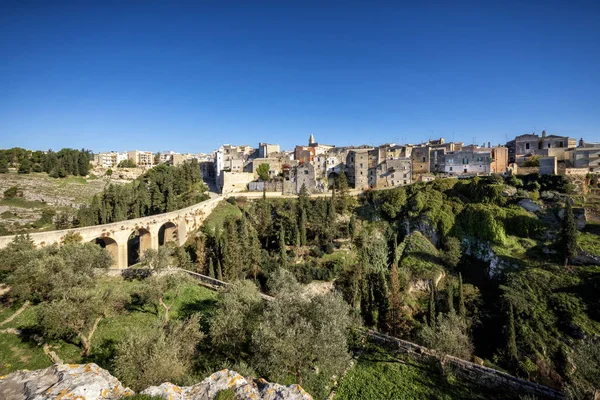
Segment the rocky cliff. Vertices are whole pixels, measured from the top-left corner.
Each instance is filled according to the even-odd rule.
[[[123,386],[120,382],[107,371],[94,364],[56,364],[50,368],[34,371],[18,371],[0,378],[0,399],[5,400],[114,400],[127,398],[135,394],[132,390]],[[196,385],[185,387],[180,387],[169,383],[165,383],[145,389],[141,394],[161,397],[166,400],[211,400],[216,398],[218,393],[227,390],[231,391],[235,400],[309,400],[313,398],[298,385],[286,386],[270,383],[262,379],[245,378],[233,371],[223,370],[213,374]]]

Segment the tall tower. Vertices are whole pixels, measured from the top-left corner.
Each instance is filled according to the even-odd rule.
[[[311,132],[309,139],[309,146],[314,144],[315,142],[313,134]]]

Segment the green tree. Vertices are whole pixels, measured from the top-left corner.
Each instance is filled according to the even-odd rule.
[[[212,257],[209,257],[208,266],[208,274],[211,278],[215,278],[215,274]]]
[[[127,160],[122,160],[122,161],[118,163],[117,168],[134,168],[137,166],[135,162],[134,161],[130,159],[125,159]]]
[[[31,172],[32,166],[32,165],[29,159],[26,158],[21,161],[19,166],[18,173],[23,174],[28,174]]]
[[[271,166],[267,163],[261,163],[257,168],[257,173],[260,179],[265,182],[270,180],[269,171]]]
[[[356,233],[356,218],[354,214],[353,213],[350,219],[348,228],[349,232],[349,235],[350,239],[353,239]]]
[[[398,272],[397,263],[393,262],[389,273],[390,277],[390,288],[389,292],[390,298],[389,302],[390,304],[390,318],[391,334],[398,337],[406,331],[406,323],[403,317],[402,306],[403,306],[401,289]]]
[[[461,245],[460,240],[454,237],[448,237],[445,242],[445,250],[442,254],[443,261],[447,266],[451,268],[455,268],[458,264],[462,256]]]
[[[285,238],[285,231],[283,225],[281,225],[279,229],[279,239],[278,244],[280,256],[280,258],[283,264],[287,264],[287,252]]]
[[[436,315],[435,294],[435,288],[433,282],[431,282],[430,287],[430,293],[428,307],[428,319],[429,327],[433,329],[435,328],[436,322]]]
[[[349,187],[346,175],[344,171],[342,171],[338,178],[339,183],[338,186],[339,199],[338,204],[338,210],[340,214],[343,214],[349,209],[351,201],[349,194]]]
[[[9,165],[8,161],[4,159],[0,159],[0,173],[8,173],[9,171],[8,166],[9,168]]]
[[[300,220],[299,224],[300,234],[300,242],[301,246],[306,246],[307,242],[307,226],[306,228],[307,220],[306,213],[305,209],[301,207],[300,210]]]
[[[458,296],[459,294],[458,303],[458,315],[462,318],[466,318],[466,310],[464,297],[464,293],[462,275],[463,274],[459,273],[459,279],[458,292],[459,290]]]
[[[347,345],[347,337],[350,319],[348,306],[339,295],[333,294],[320,295],[308,298],[293,290],[282,290],[274,301],[269,302],[259,324],[252,337],[252,344],[255,350],[255,360],[260,372],[275,380],[282,380],[291,374],[297,383],[304,386],[317,397],[325,397],[332,385],[334,376],[338,377],[347,367],[350,358]],[[322,380],[326,380],[327,384],[323,385]]]
[[[562,251],[564,258],[564,265],[567,266],[570,258],[571,259],[577,255],[577,231],[573,213],[571,205],[569,200],[567,200],[565,206],[564,211],[563,228],[562,226],[561,237]]]
[[[447,297],[447,302],[448,312],[454,312],[454,299],[453,286],[453,282],[449,279],[448,279],[446,291]]]
[[[513,368],[515,368],[517,364],[518,360],[515,326],[513,305],[509,301],[508,316],[507,339],[507,349],[508,357],[509,361]]]
[[[217,262],[217,279],[221,281],[223,281],[223,277],[221,261],[219,259]]]
[[[262,312],[264,304],[257,287],[251,281],[241,280],[233,283],[224,291],[219,293],[217,308],[210,321],[210,336],[213,345],[235,361],[243,354],[248,354],[250,350],[250,344],[252,333],[258,326],[258,318]]]
[[[427,347],[434,350],[439,357],[443,372],[446,358],[444,356],[449,355],[468,360],[472,357],[473,347],[470,337],[467,333],[467,326],[465,321],[459,317],[453,312],[446,314],[438,313],[436,325],[433,328],[425,324],[419,334],[420,341]]]
[[[110,290],[104,291],[75,288],[65,293],[59,298],[50,302],[42,303],[37,309],[37,318],[38,324],[47,338],[55,338],[70,339],[76,337],[80,340],[82,348],[82,355],[86,357],[91,355],[92,349],[92,340],[101,320],[109,316],[120,312],[125,306],[127,298],[124,294]]]
[[[162,319],[164,324],[168,324],[170,317],[170,312],[180,295],[185,283],[189,280],[187,277],[174,274],[168,274],[164,275],[153,275],[143,281],[143,285],[139,289],[138,294],[143,301],[147,303],[151,303],[154,307],[157,316],[160,315],[159,309],[162,309]]]
[[[124,339],[117,344],[114,360],[114,374],[127,386],[137,391],[141,390],[149,386],[169,382],[184,384],[186,379],[193,371],[193,362],[196,356],[196,348],[205,336],[200,329],[200,315],[196,314],[185,321],[173,321],[166,325],[155,325],[150,330],[137,328],[128,332]]]

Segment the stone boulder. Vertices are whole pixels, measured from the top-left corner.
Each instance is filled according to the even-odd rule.
[[[213,374],[198,384],[192,386],[182,387],[177,386],[170,383],[164,383],[159,386],[150,387],[142,391],[141,394],[161,397],[167,400],[213,400],[219,392],[229,389],[233,390],[235,394],[234,400],[255,400],[259,399],[268,400],[310,400],[313,398],[298,385],[292,385],[286,386],[270,383],[262,379],[256,381],[251,378],[245,378],[235,372],[226,369]]]
[[[516,195],[517,191],[518,190],[514,187],[510,186],[505,186],[502,192],[502,195],[505,197],[512,197]]]
[[[579,207],[575,207],[571,210],[573,210],[573,214],[576,225],[576,229],[579,230],[583,230],[585,227],[587,223],[587,218],[585,208]],[[561,221],[564,219],[564,208],[558,211],[558,216]]]
[[[125,387],[107,371],[92,363],[90,364],[56,364],[48,368],[34,371],[16,371],[0,379],[0,400],[44,400],[59,399],[114,400],[135,394],[130,389]]]
[[[520,206],[530,212],[531,212],[535,213],[541,211],[541,207],[530,199],[523,199],[518,202],[519,207]]]

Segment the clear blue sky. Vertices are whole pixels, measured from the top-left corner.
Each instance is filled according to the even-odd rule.
[[[306,142],[311,131],[319,142],[338,145],[391,142],[416,142],[442,136],[448,140],[505,142],[516,135],[537,130],[600,141],[600,1],[568,1],[431,2],[321,1],[200,1],[183,3],[134,0],[118,2],[104,0],[40,2],[0,0],[0,148],[16,146],[38,149],[71,147],[95,150],[210,151],[224,143],[256,145],[261,140],[287,147]]]

